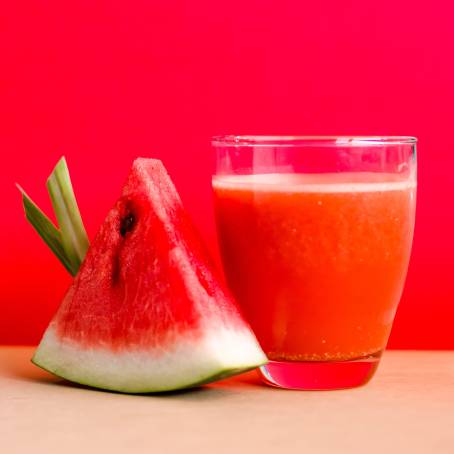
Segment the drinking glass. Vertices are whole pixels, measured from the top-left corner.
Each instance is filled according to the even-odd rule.
[[[416,191],[416,137],[399,137],[222,136],[211,140],[216,154],[216,170],[213,179],[214,202],[219,244],[227,282],[270,361],[259,370],[266,384],[292,389],[332,389],[353,387],[366,383],[374,374],[388,339],[405,280],[410,255],[414,226]]]

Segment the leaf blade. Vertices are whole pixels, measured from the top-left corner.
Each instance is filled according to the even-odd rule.
[[[63,156],[57,164],[47,181],[47,187],[58,223],[62,242],[62,246],[66,256],[75,269],[79,269],[80,265],[84,259],[89,246],[89,241],[80,213],[74,193],[66,161]]]
[[[77,270],[66,255],[63,246],[60,232],[51,221],[33,201],[19,185],[16,185],[22,196],[22,202],[26,217],[28,221],[48,246],[54,254],[66,268],[68,272],[74,276],[77,274]]]

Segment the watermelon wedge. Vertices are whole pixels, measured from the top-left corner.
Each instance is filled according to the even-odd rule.
[[[161,162],[157,160],[139,158],[134,163],[120,197],[105,219],[61,305],[46,331],[32,360],[37,365],[59,376],[74,382],[104,389],[132,393],[169,391],[199,385],[258,367],[266,362],[266,358],[249,326],[243,319],[236,305],[219,282],[170,178]]]

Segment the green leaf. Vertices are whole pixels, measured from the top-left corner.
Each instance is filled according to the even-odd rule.
[[[85,256],[89,245],[89,241],[82,221],[73,190],[65,158],[63,156],[54,169],[47,182],[47,187],[59,226],[59,230],[30,198],[21,187],[17,185],[22,194],[23,205],[27,219],[68,271],[75,277]]]
[[[73,269],[77,271],[85,257],[89,244],[88,236],[87,236],[73,190],[68,169],[65,158],[61,157],[47,181],[47,186],[57,220],[61,236],[61,243],[66,256],[72,265]]]
[[[77,274],[78,268],[76,268],[67,257],[62,244],[61,233],[18,184],[17,186],[22,195],[22,200],[26,218],[45,242],[56,256],[73,276]]]

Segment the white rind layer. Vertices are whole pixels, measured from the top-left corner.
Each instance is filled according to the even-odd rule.
[[[219,327],[215,330],[206,331],[200,339],[189,336],[179,337],[177,342],[167,351],[153,349],[147,350],[111,351],[100,348],[89,348],[70,341],[58,339],[52,324],[46,332],[33,358],[34,363],[59,376],[78,383],[105,389],[132,393],[168,391],[193,386],[231,375],[263,365],[267,360],[254,337],[246,328],[234,329]]]

